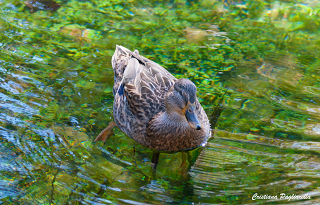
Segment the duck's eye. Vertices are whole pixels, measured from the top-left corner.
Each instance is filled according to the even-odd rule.
[[[183,95],[182,91],[179,91],[179,93],[182,97]]]

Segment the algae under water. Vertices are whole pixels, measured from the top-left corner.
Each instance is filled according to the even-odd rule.
[[[0,195],[0,203],[5,204],[211,204],[320,203],[320,97],[320,62],[319,57],[320,37],[320,2],[316,0],[256,1],[174,0],[170,1],[120,0],[82,0],[30,1],[0,0]],[[116,44],[122,45],[132,50],[138,49],[140,53],[163,66],[178,78],[188,78],[194,82],[198,90],[197,95],[207,114],[211,115],[222,97],[223,112],[217,122],[214,139],[210,139],[205,148],[192,151],[192,164],[183,164],[183,153],[161,154],[155,179],[151,170],[151,151],[133,141],[119,130],[105,143],[91,144],[93,140],[112,118],[112,102],[113,73],[110,61]],[[287,195],[308,195],[311,199],[280,199],[281,192]],[[277,196],[277,199],[253,199],[255,192],[259,195]]]

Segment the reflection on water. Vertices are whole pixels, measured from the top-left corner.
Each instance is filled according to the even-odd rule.
[[[317,13],[320,6],[314,1],[306,1],[302,4],[276,1],[173,1],[167,2],[149,1],[30,1],[24,2],[2,0],[0,6],[0,200],[3,204],[186,204],[305,203],[320,203],[320,153],[319,135],[320,131],[319,70],[318,47],[319,37]],[[151,169],[152,152],[124,135],[120,130],[115,130],[115,135],[110,137],[106,144],[91,142],[112,118],[112,97],[113,74],[110,62],[116,43],[137,50],[164,66],[177,77],[187,77],[197,84],[199,98],[209,116],[224,93],[222,104],[224,109],[218,121],[214,139],[210,139],[204,149],[197,149],[187,153],[161,154],[156,174]],[[282,193],[299,195],[308,194],[312,199],[303,201],[295,200],[251,200],[254,193],[275,195]]]

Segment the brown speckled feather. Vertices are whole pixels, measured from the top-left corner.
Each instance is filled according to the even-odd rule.
[[[200,130],[193,129],[188,126],[186,127],[181,124],[181,126],[178,122],[176,128],[172,128],[172,124],[160,120],[156,120],[161,113],[152,118],[147,127],[147,133],[146,140],[148,145],[154,149],[158,150],[169,151],[173,151],[190,150],[200,146],[204,146],[211,133],[210,132],[210,125],[206,114],[197,99],[196,104],[196,110],[195,112],[203,128]]]
[[[175,83],[177,79],[161,66],[150,60],[140,55],[137,51],[133,52],[121,46],[117,46],[114,56],[112,58],[112,64],[115,76],[114,82],[113,93],[115,98],[113,108],[114,120],[118,127],[130,137],[136,141],[148,147],[162,151],[177,151],[191,149],[195,148],[206,142],[209,136],[210,126],[206,114],[197,100],[195,112],[204,129],[199,130],[183,127],[172,127],[172,123],[162,122],[154,119],[166,111],[165,102],[165,97],[168,91]]]

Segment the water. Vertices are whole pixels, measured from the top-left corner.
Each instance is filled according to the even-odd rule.
[[[1,0],[0,5],[0,157],[0,202],[4,204],[277,204],[311,204],[320,202],[320,148],[319,53],[319,1],[313,1],[184,1],[72,1],[13,1]],[[117,43],[132,50],[138,49],[140,53],[164,66],[178,78],[187,77],[196,84],[199,98],[209,117],[220,100],[224,108],[216,126],[215,135],[203,149],[196,149],[189,153],[190,161],[184,162],[185,153],[161,154],[155,177],[151,168],[152,151],[136,143],[117,129],[105,144],[99,142],[93,145],[92,140],[103,130],[112,119],[112,95],[113,75],[110,60]],[[281,194],[311,197],[304,200],[280,199]],[[259,199],[252,196],[261,195],[277,196],[277,199]]]

